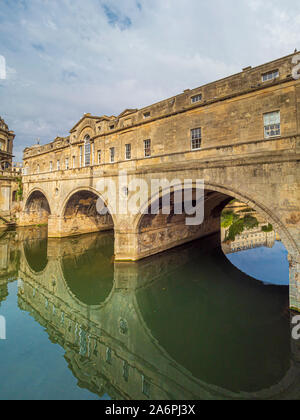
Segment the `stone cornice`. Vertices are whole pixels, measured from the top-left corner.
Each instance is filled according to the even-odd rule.
[[[296,153],[288,149],[285,154],[282,150],[264,153],[260,152],[235,156],[227,156],[223,158],[215,157],[191,160],[192,161],[181,160],[173,163],[167,162],[130,169],[127,170],[127,176],[133,175],[136,176],[147,174],[188,171],[195,170],[202,170],[214,168],[218,168],[242,166],[254,166],[258,164],[272,164],[288,162],[300,162],[300,153]],[[71,181],[73,180],[99,178],[101,173],[101,177],[119,177],[119,164],[104,164],[100,166],[95,166],[58,171],[35,174],[23,175],[23,182],[32,182],[31,177],[34,177],[34,182],[46,182],[53,181],[57,179],[61,181]],[[54,176],[59,174],[63,175],[57,178]],[[71,174],[74,170],[74,175]],[[68,175],[65,175],[66,171]]]

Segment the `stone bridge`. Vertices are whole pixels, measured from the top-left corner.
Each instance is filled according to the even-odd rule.
[[[292,78],[292,55],[256,68],[247,68],[242,73],[182,94],[141,110],[126,110],[117,117],[95,117],[86,113],[70,132],[70,136],[56,139],[51,143],[26,149],[24,153],[25,173],[23,177],[24,193],[23,210],[20,215],[19,224],[23,226],[37,224],[48,224],[48,237],[58,238],[103,230],[115,230],[115,261],[136,261],[179,245],[220,231],[220,215],[225,205],[232,199],[238,199],[257,211],[270,223],[279,234],[289,254],[290,266],[290,307],[300,311],[300,125],[300,82]],[[204,180],[204,221],[201,225],[191,226],[186,225],[186,214],[175,214],[174,208],[185,180],[190,180],[191,189],[195,199],[197,180]],[[138,211],[125,214],[113,211],[103,191],[99,190],[99,182],[114,182],[117,192],[126,196],[127,203],[136,199],[136,190],[123,185],[121,174],[126,171],[128,183],[143,182],[143,189],[149,191],[137,200]],[[164,214],[164,199],[166,192],[163,183],[158,192],[151,193],[152,182],[157,179],[167,181],[171,186],[171,205],[169,214]],[[107,205],[111,213],[103,216],[98,213],[96,203],[99,198]],[[159,210],[156,215],[145,214],[151,205]],[[275,78],[269,82],[264,82],[269,71]]]

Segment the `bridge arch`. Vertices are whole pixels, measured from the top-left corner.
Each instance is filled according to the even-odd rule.
[[[105,215],[99,214],[98,209],[99,201],[109,209],[109,207],[97,190],[88,186],[86,187],[80,187],[71,191],[64,200],[60,209],[59,210],[59,216],[62,222],[62,231],[64,232],[64,236],[69,236],[101,231],[113,230],[115,225],[115,219],[114,214],[110,211]]]
[[[291,234],[287,228],[277,216],[268,207],[247,194],[226,186],[209,182],[205,182],[204,186],[205,188],[205,198],[207,192],[214,193],[218,193],[224,195],[219,197],[219,202],[216,207],[219,206],[218,211],[220,216],[223,209],[228,202],[233,199],[237,199],[246,204],[254,210],[256,210],[268,223],[272,224],[274,228],[279,234],[289,254],[293,256],[299,255],[300,250]],[[154,195],[146,202],[141,205],[139,214],[135,216],[133,224],[133,229],[136,234],[140,233],[141,224],[147,210],[153,202],[162,198],[169,190],[162,189],[159,194]],[[171,187],[174,193],[183,188],[181,183]],[[193,188],[196,188],[196,182],[193,183]]]
[[[48,218],[52,213],[50,205],[50,201],[48,199],[46,194],[43,190],[39,188],[35,188],[29,192],[27,196],[24,201],[24,212],[23,210],[21,225],[31,225],[44,224],[48,224]]]

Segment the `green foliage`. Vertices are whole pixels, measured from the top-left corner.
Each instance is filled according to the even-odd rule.
[[[235,213],[232,211],[223,211],[221,217],[221,225],[223,228],[227,228],[231,226],[233,223],[239,219],[239,216]]]
[[[234,241],[237,235],[241,234],[245,230],[249,230],[259,226],[259,222],[255,217],[250,214],[247,214],[242,217],[238,214],[231,211],[226,211],[226,210],[222,212],[221,219],[221,227],[227,229],[225,237],[225,242],[230,241]]]
[[[23,189],[22,178],[17,178],[18,185],[18,189],[16,194],[17,196],[17,201],[22,201],[23,199]]]
[[[257,219],[253,216],[248,214],[249,215],[245,215],[243,219],[245,227],[247,230],[252,229],[256,227],[258,227],[259,223]]]
[[[236,221],[229,227],[229,229],[226,233],[225,241],[234,241],[236,236],[240,234],[244,231],[244,223],[243,219],[240,219]]]
[[[273,230],[273,226],[271,224],[267,224],[269,225],[262,226],[262,231],[268,233],[268,232],[272,232]]]

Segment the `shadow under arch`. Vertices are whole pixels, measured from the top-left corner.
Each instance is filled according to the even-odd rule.
[[[31,271],[35,274],[40,274],[45,271],[48,264],[47,247],[48,242],[47,237],[43,237],[45,238],[31,240],[27,240],[23,242],[23,248],[24,254],[27,264]]]
[[[288,287],[266,286],[243,273],[230,263],[220,248],[213,247],[208,250],[202,243],[207,239],[200,239],[192,244],[188,244],[160,255],[159,260],[167,259],[169,255],[178,255],[178,262],[184,252],[186,259],[170,273],[158,277],[156,281],[138,289],[136,293],[136,299],[139,315],[157,346],[162,348],[167,355],[196,378],[208,384],[236,393],[254,393],[268,389],[274,393],[279,391],[272,388],[283,380],[290,370],[291,365],[290,326],[288,314]],[[153,268],[157,265],[158,256],[149,257],[153,262]]]
[[[22,217],[22,225],[44,225],[48,224],[48,220],[50,215],[52,214],[50,204],[46,194],[40,189],[31,190],[24,201],[25,203],[23,212]]]
[[[109,209],[99,193],[93,187],[81,187],[75,189],[67,195],[59,211],[61,222],[61,230],[64,237],[81,235],[89,233],[114,230],[115,224],[114,215]],[[102,215],[99,208],[106,206],[108,210],[108,212]]]
[[[246,204],[254,210],[256,210],[268,223],[272,224],[274,228],[279,234],[283,243],[290,255],[299,255],[300,251],[295,241],[286,227],[276,215],[264,205],[246,194],[242,193],[224,185],[215,184],[210,182],[205,182],[204,185],[205,193],[209,191],[209,194],[216,193],[222,194],[225,198],[217,205],[219,206],[218,210],[220,214],[223,209],[230,200],[237,199]],[[141,205],[139,213],[135,217],[133,225],[134,230],[137,234],[140,229],[141,222],[147,211],[153,202],[162,198],[166,194],[168,190],[162,189],[159,194],[154,195],[146,202]],[[174,193],[182,189],[182,183],[172,186],[172,192]],[[192,183],[194,189],[197,188],[196,182]]]
[[[83,192],[87,192],[89,193],[98,199],[102,199],[101,200],[107,208],[112,219],[114,227],[116,222],[114,213],[110,208],[108,204],[103,198],[101,194],[94,188],[89,186],[83,186],[85,187],[80,187],[76,188],[69,193],[64,200],[61,207],[59,211],[59,213],[63,218],[66,214],[67,208],[70,201],[76,194],[79,194]]]
[[[114,268],[112,259],[113,251],[113,235],[108,233],[99,236],[95,233],[93,244],[77,253],[75,241],[82,242],[82,238],[67,238],[66,241],[72,241],[74,253],[63,256],[60,261],[62,278],[71,297],[75,299],[81,306],[90,307],[94,309],[98,308],[106,304],[113,291],[114,285]]]

